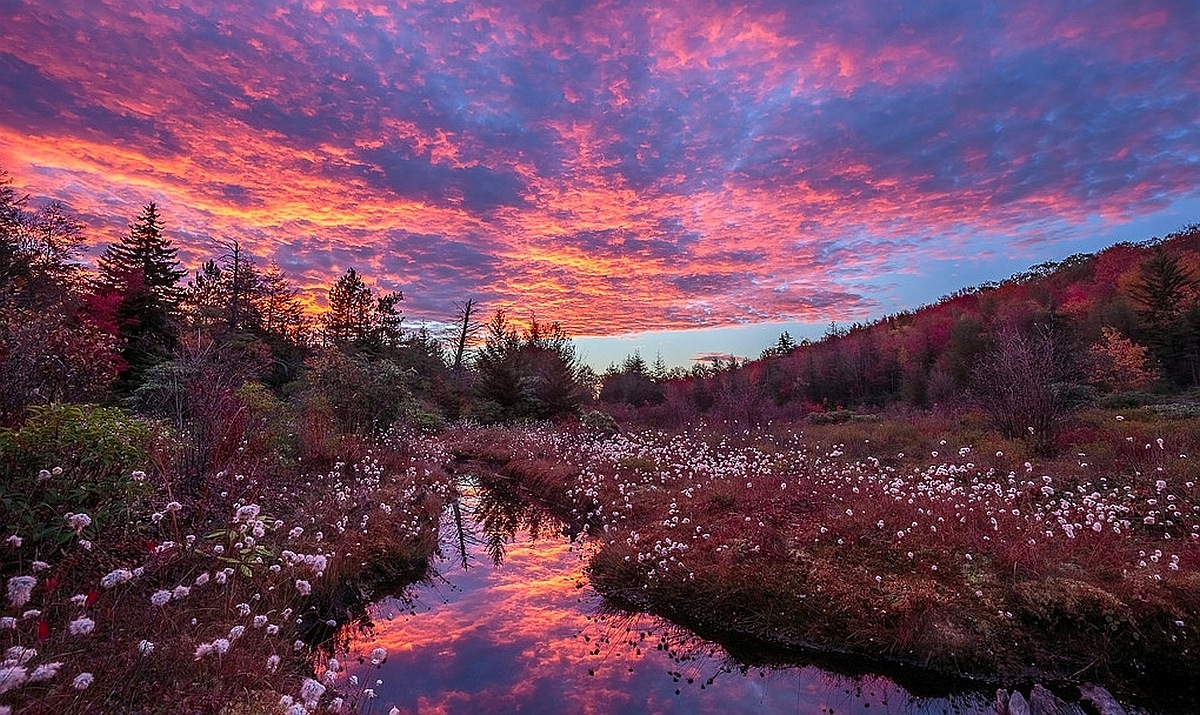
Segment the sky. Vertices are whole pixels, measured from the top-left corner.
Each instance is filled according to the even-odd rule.
[[[273,259],[317,307],[336,277],[352,266],[380,291],[403,290],[409,325],[448,320],[463,300],[563,324],[599,369],[633,351],[677,365],[712,352],[754,357],[785,329],[797,337],[818,337],[829,322],[867,321],[1073,253],[1168,233],[1200,220],[1200,7],[1194,0],[1014,0],[1003,2],[901,0],[714,2],[459,0],[454,1],[0,0],[0,165],[26,193],[63,200],[88,224],[92,257],[122,234],[144,204],[155,201],[187,267],[221,254],[220,242],[238,241],[263,266]]]

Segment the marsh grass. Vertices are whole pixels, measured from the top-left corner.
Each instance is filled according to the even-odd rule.
[[[490,435],[480,451],[544,493],[564,493],[546,484],[560,478],[567,489],[563,512],[585,516],[599,545],[588,569],[594,584],[607,597],[703,627],[786,646],[817,648],[992,681],[1110,679],[1118,690],[1148,689],[1168,674],[1200,674],[1200,655],[1192,647],[1200,617],[1200,466],[1191,456],[1200,442],[1200,421],[1186,416],[1098,409],[1084,413],[1059,434],[1058,458],[1036,458],[1022,441],[1000,437],[981,416],[920,414],[738,431],[726,425],[700,426],[675,434],[647,431],[604,437],[534,426]],[[474,436],[459,436],[460,456],[472,453]]]

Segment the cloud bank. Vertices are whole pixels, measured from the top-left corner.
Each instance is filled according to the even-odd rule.
[[[52,3],[6,2],[0,40],[0,160],[25,189],[64,199],[96,228],[89,239],[98,246],[115,239],[144,202],[158,201],[181,253],[192,263],[217,254],[216,241],[240,240],[259,260],[275,259],[315,302],[344,268],[355,267],[384,290],[403,289],[409,315],[438,319],[466,298],[562,321],[577,335],[865,317],[896,307],[879,283],[896,274],[920,274],[930,262],[1008,251],[1077,236],[1089,223],[1120,224],[1200,195],[1200,13],[1191,1],[1041,0],[973,5],[931,1],[820,3],[794,2],[406,2],[323,0],[283,3],[201,0]]]

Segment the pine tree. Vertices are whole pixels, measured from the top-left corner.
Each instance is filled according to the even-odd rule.
[[[221,322],[227,302],[226,279],[222,267],[213,260],[209,260],[200,267],[186,287],[183,302],[184,308],[191,324],[196,327],[211,329]]]
[[[271,263],[263,274],[259,308],[262,330],[266,335],[278,337],[295,342],[300,341],[305,329],[305,312],[297,291],[289,282],[283,271],[276,264]]]
[[[177,259],[177,250],[163,234],[162,221],[155,204],[149,203],[131,226],[129,233],[116,243],[110,244],[99,260],[100,278],[97,293],[105,302],[116,303],[113,319],[119,331],[121,355],[127,366],[119,378],[116,388],[119,392],[131,393],[140,383],[148,368],[167,359],[176,343],[178,315],[184,292],[179,283],[186,273]]]
[[[1200,336],[1187,316],[1190,308],[1194,306],[1197,282],[1177,256],[1168,252],[1159,244],[1141,265],[1137,280],[1128,290],[1135,303],[1135,308],[1143,323],[1141,341],[1148,346],[1161,365],[1166,379],[1180,388],[1194,384],[1200,371]]]
[[[110,244],[99,260],[101,279],[106,286],[122,292],[134,282],[138,283],[155,298],[163,310],[169,313],[177,309],[183,296],[183,289],[180,285],[181,279],[186,275],[177,258],[177,249],[163,233],[163,224],[155,203],[151,202],[143,208],[142,212],[129,227],[129,233],[116,243]]]
[[[336,282],[329,291],[329,311],[323,317],[326,339],[331,344],[340,347],[346,347],[365,340],[369,337],[373,326],[373,312],[376,307],[373,292],[365,283],[354,268],[349,268]]]

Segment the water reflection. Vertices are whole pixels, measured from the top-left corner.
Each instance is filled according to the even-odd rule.
[[[795,713],[992,713],[984,697],[964,696],[953,700],[915,698],[886,678],[837,676],[813,667],[744,667],[736,665],[720,647],[649,615],[612,612],[587,583],[584,571],[588,547],[542,508],[503,489],[471,489],[445,519],[440,575],[430,582],[378,602],[369,609],[373,626],[353,629],[344,645],[349,655],[366,654],[381,645],[390,655],[379,667],[352,661],[349,670],[375,689],[372,712],[433,713],[681,713],[772,712]]]

